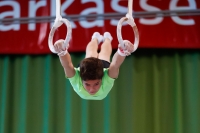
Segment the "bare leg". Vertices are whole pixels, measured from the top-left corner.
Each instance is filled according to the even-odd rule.
[[[112,38],[109,32],[109,37],[107,32],[107,36],[106,37],[104,32],[104,41],[102,45],[101,46],[101,50],[98,56],[99,59],[104,60],[110,62],[110,58],[112,51],[112,45],[111,44]]]
[[[98,40],[95,38],[91,40],[88,44],[86,48],[86,57],[84,58],[93,57],[97,58],[98,56],[98,51],[97,53],[98,47]]]
[[[93,33],[91,41],[89,42],[86,48],[86,57],[84,58],[93,57],[98,58],[98,51],[97,53],[98,48],[98,44],[102,42],[103,40],[103,36],[98,33],[100,32],[97,32]]]

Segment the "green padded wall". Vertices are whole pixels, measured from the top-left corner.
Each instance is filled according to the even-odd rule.
[[[65,78],[63,69],[57,56],[52,54],[46,55],[0,55],[0,133],[199,133],[200,129],[200,55],[200,51],[196,50],[148,49],[139,49],[126,59],[120,69],[120,74],[113,88],[109,94],[104,100],[98,101],[90,101],[81,99],[73,90],[68,80]],[[75,67],[83,57],[84,59],[84,53],[72,53],[72,59]]]

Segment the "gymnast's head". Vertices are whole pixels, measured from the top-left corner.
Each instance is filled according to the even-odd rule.
[[[83,59],[80,63],[80,76],[82,80],[84,88],[91,94],[95,94],[99,89],[101,85],[102,78],[104,73],[103,70],[103,64],[101,60],[97,58],[91,57]]]

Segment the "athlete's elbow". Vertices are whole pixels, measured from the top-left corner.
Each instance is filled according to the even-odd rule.
[[[62,64],[63,68],[68,69],[73,69],[74,67],[72,63],[64,63],[66,64]]]

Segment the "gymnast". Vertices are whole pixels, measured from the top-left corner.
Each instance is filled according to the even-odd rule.
[[[123,41],[124,45],[123,49],[120,44],[119,46],[118,44],[118,49],[116,53],[114,55],[111,62],[110,61],[110,57],[112,53],[112,47],[111,43],[113,38],[109,32],[105,32],[102,37],[99,32],[95,32],[92,36],[91,39],[86,48],[86,55],[85,57],[76,68],[73,64],[71,58],[71,57],[68,51],[68,46],[67,48],[63,46],[64,42],[65,41],[61,39],[55,42],[53,46],[55,50],[58,54],[62,67],[63,66],[66,78],[69,79],[70,82],[74,90],[81,98],[89,100],[101,100],[105,98],[113,87],[115,79],[117,79],[117,78],[119,74],[119,69],[121,65],[125,59],[125,57],[131,54],[134,50],[134,46],[130,41],[126,40]],[[98,45],[101,45],[101,48],[99,54],[98,51]]]

